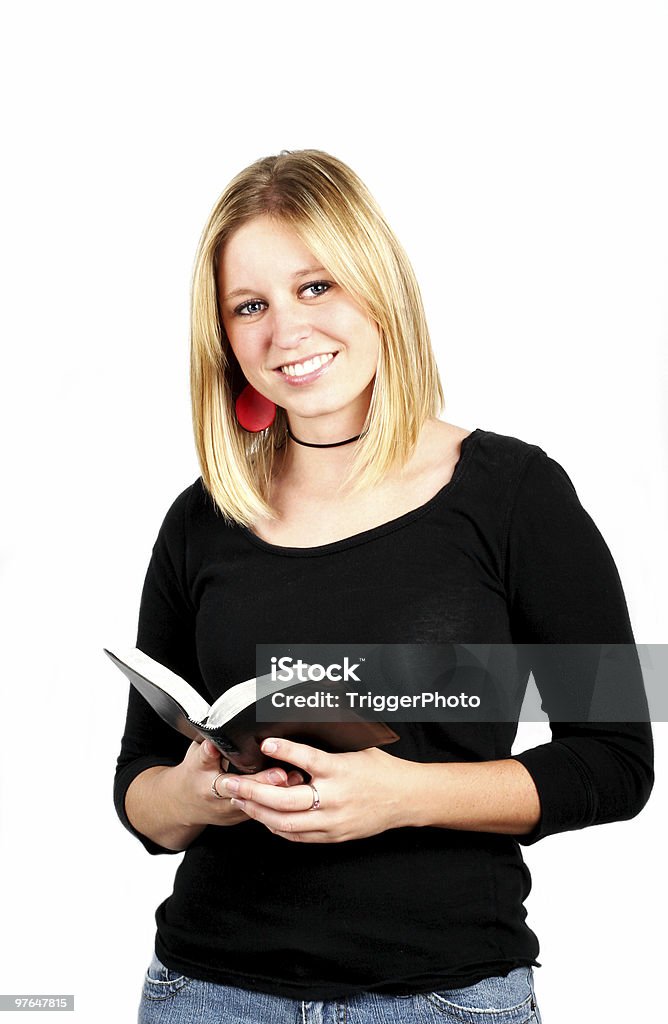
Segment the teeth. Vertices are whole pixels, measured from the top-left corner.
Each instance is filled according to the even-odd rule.
[[[281,367],[282,372],[291,376],[302,376],[312,372],[321,366],[324,365],[333,359],[333,353],[329,353],[314,357],[306,362],[287,365]]]

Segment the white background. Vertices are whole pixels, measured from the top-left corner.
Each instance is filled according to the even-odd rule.
[[[134,643],[140,590],[155,535],[170,501],[199,475],[191,433],[188,387],[188,291],[196,243],[211,205],[232,175],[255,158],[287,148],[320,147],[351,163],[375,194],[416,266],[448,395],[445,418],[465,427],[480,426],[537,443],[564,465],[617,559],[639,642],[668,643],[666,526],[668,508],[666,387],[668,182],[668,7],[655,2],[355,3],[61,3],[4,4],[0,60],[3,99],[2,282],[4,287],[2,401],[3,738],[0,747],[0,992],[74,993],[80,1022],[132,1022],[152,945],[154,908],[169,892],[178,857],[149,857],[114,817],[110,787],[125,715],[126,683],[101,653],[102,645]],[[545,1023],[655,1019],[656,998],[665,986],[666,887],[662,853],[668,726],[656,726],[659,777],[650,804],[636,820],[546,839],[525,852],[535,882],[527,914],[542,943],[537,985]],[[528,726],[521,735],[526,746],[539,738]]]

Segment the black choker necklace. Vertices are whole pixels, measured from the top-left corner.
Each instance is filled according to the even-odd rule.
[[[333,448],[349,444],[359,440],[362,434],[350,438],[342,441],[331,443],[319,444],[302,441],[293,435],[289,427],[287,429],[290,439],[299,444],[307,447],[316,448]]]

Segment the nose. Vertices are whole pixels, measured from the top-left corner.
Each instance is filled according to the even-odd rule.
[[[271,327],[272,331],[272,343],[278,348],[284,350],[296,349],[311,336],[312,329],[307,319],[306,311],[302,305],[289,303],[291,304],[274,305],[272,309]]]

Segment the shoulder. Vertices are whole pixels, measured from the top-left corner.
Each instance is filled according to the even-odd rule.
[[[163,581],[164,586],[171,585],[171,581],[177,580],[183,595],[189,594],[192,575],[193,558],[197,559],[201,550],[205,548],[220,515],[205,487],[201,476],[176,496],[166,511],[152,548],[152,570],[155,577]]]
[[[547,458],[546,453],[539,446],[510,435],[506,435],[482,428],[464,428],[438,420],[430,420],[425,429],[425,448],[426,457],[435,462],[446,458],[463,456],[464,452],[475,451],[479,460],[486,462],[491,467],[497,467],[501,470],[520,469],[533,457],[540,456]]]
[[[563,468],[538,445],[519,438],[478,427],[470,429],[433,419],[425,425],[421,445],[414,464],[418,474],[422,473],[436,491],[439,480],[452,480],[452,490],[457,492],[462,499],[493,508],[497,519],[502,510],[512,505],[520,487],[540,490],[554,480],[572,485]]]
[[[544,492],[548,494],[557,491],[574,493],[574,487],[564,467],[538,445],[513,436],[501,434],[477,427],[464,444],[471,449],[470,458],[479,476],[501,489],[512,503],[518,493],[529,491],[536,496]]]
[[[485,461],[490,467],[496,468],[500,471],[513,472],[520,475],[532,461],[549,458],[544,450],[536,444],[527,441],[514,436],[502,434],[482,428],[476,428],[470,435],[470,440],[475,447],[480,459]]]
[[[537,444],[512,436],[477,427],[462,441],[460,457],[450,498],[466,514],[475,519],[483,530],[504,544],[511,526],[523,520],[533,520],[537,529],[554,519],[566,519],[572,516],[581,516],[583,510],[572,482],[562,465]]]
[[[570,476],[561,464],[538,445],[510,436],[480,429],[472,435],[477,450],[474,457],[475,471],[471,474],[477,485],[480,502],[493,509],[492,516],[500,528],[502,546],[506,551],[513,544],[527,552],[542,552],[546,558],[563,559],[566,553],[578,552],[578,557],[584,564],[588,552],[605,548],[605,544],[595,523],[581,502]]]
[[[201,476],[177,495],[166,514],[173,517],[188,517],[197,514],[203,510],[214,512],[216,507],[212,497],[205,485]]]
[[[200,476],[192,483],[178,494],[169,506],[164,516],[160,530],[160,534],[173,543],[183,542],[186,534],[193,525],[204,518],[215,516],[215,506]]]

